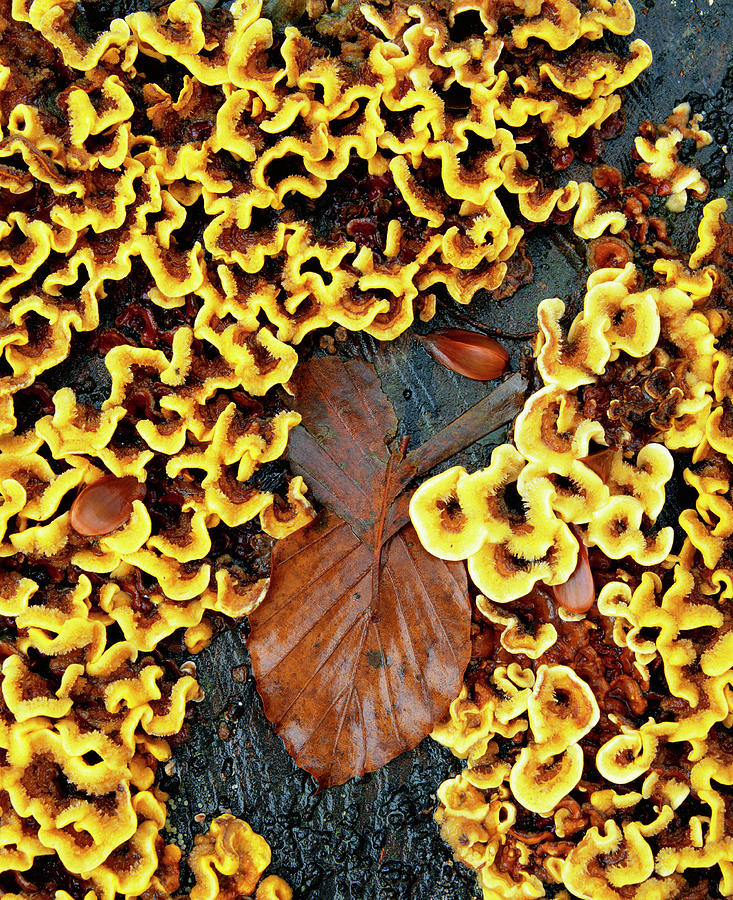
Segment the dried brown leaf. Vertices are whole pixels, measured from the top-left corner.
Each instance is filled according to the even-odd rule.
[[[273,548],[271,585],[264,603],[250,616],[251,634],[248,640],[253,670],[266,712],[297,763],[316,777],[324,787],[378,768],[426,736],[457,694],[470,656],[470,609],[464,565],[435,559],[423,549],[408,520],[405,487],[416,474],[445,459],[512,417],[521,406],[522,381],[514,382],[520,397],[512,401],[504,386],[408,456],[389,451],[386,441],[396,433],[397,421],[372,366],[360,361],[347,362],[331,357],[306,363],[297,373],[295,405],[303,417],[303,425],[293,431],[288,449],[292,469],[306,477],[312,496],[326,507],[314,524],[281,541]]]
[[[358,537],[347,523],[333,513],[325,512],[316,523],[279,543],[274,550],[272,580],[268,598],[251,617],[252,629],[249,645],[254,671],[267,716],[281,735],[291,756],[324,786],[342,783],[353,776],[377,769],[403,751],[413,748],[427,735],[458,692],[470,655],[470,611],[464,566],[437,561],[424,550],[411,526],[406,526],[387,542],[381,554]]]

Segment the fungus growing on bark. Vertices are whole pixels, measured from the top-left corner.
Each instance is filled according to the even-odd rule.
[[[664,282],[649,284],[629,260],[623,269],[599,269],[590,278],[583,308],[564,339],[559,324],[564,309],[561,301],[544,301],[539,308],[538,368],[547,385],[529,398],[515,425],[514,443],[495,450],[490,467],[473,475],[462,471],[454,489],[465,514],[471,509],[461,485],[490,476],[495,458],[510,459],[525,512],[510,524],[521,536],[526,529],[526,481],[554,486],[546,501],[553,514],[574,527],[582,523],[585,558],[566,583],[538,583],[525,596],[502,595],[502,607],[479,596],[475,609],[483,618],[474,641],[474,658],[461,694],[433,736],[469,762],[466,771],[441,785],[436,819],[457,857],[476,870],[486,898],[545,896],[545,885],[561,885],[577,897],[684,897],[696,884],[729,895],[730,850],[725,848],[725,785],[730,781],[730,706],[725,694],[731,675],[732,622],[725,602],[733,596],[730,411],[730,317],[720,300],[731,292],[730,254],[721,252],[730,240],[722,202],[705,207],[698,246],[687,261],[658,258],[653,267]],[[694,448],[681,473],[697,495],[693,508],[682,509],[678,522],[687,537],[677,554],[672,554],[673,529],[657,527],[678,449]],[[506,557],[486,556],[480,589],[505,577]],[[673,153],[674,136],[656,151]],[[553,671],[566,677],[548,689]],[[576,595],[584,597],[578,609],[567,609]],[[575,576],[585,583],[582,592],[573,590]],[[418,489],[430,493],[430,481]]]
[[[237,0],[226,14],[210,14],[190,0],[115,20],[96,32],[75,0],[0,2],[0,340],[1,609],[12,645],[2,671],[0,803],[5,858],[22,873],[47,856],[91,899],[175,895],[179,852],[162,841],[166,802],[154,779],[200,690],[192,677],[172,674],[148,656],[177,631],[192,652],[211,639],[210,612],[233,617],[254,612],[268,588],[267,538],[283,539],[315,518],[304,480],[276,468],[299,418],[273,395],[294,376],[300,343],[314,330],[334,325],[390,340],[435,310],[435,291],[465,305],[481,291],[512,292],[527,276],[524,230],[551,219],[570,222],[578,238],[596,241],[583,311],[564,339],[559,299],[541,304],[538,367],[545,382],[515,425],[516,446],[498,447],[485,471],[454,470],[420,487],[413,501],[417,527],[444,556],[464,559],[484,594],[483,627],[500,630],[495,646],[506,658],[463,689],[436,735],[472,765],[440,794],[443,833],[480,871],[484,891],[542,893],[542,882],[582,886],[599,853],[625,853],[627,864],[608,874],[609,891],[648,876],[652,820],[610,822],[601,836],[593,815],[632,808],[608,797],[605,781],[583,810],[572,790],[597,754],[609,774],[633,742],[620,717],[643,714],[650,667],[659,659],[672,693],[651,774],[638,793],[689,822],[695,848],[656,834],[659,874],[708,863],[728,866],[721,785],[729,783],[724,741],[716,731],[728,716],[728,600],[732,594],[725,459],[731,454],[729,322],[719,298],[729,286],[720,269],[728,233],[720,204],[708,206],[689,268],[674,260],[656,262],[659,283],[645,284],[623,248],[649,223],[597,187],[558,175],[583,140],[598,148],[619,123],[620,90],[650,63],[648,47],[634,40],[626,57],[595,49],[606,32],[628,36],[635,22],[628,0],[478,5],[462,1],[450,13],[420,2],[378,7],[278,32],[257,0]],[[257,884],[270,852],[245,825],[225,815],[194,849],[195,900],[232,890],[288,900],[290,889],[274,875]],[[678,158],[680,139],[706,142],[696,123],[679,110],[673,122],[640,136],[638,178],[674,205],[706,190],[698,172]],[[689,536],[671,575],[668,531],[649,532],[663,500],[666,457],[643,449],[653,439],[673,450],[705,444],[688,474],[701,499],[682,523]],[[580,706],[544,699],[567,743],[554,754],[532,705],[567,662],[585,669],[565,684],[577,701],[587,683],[603,712],[597,725],[579,726]],[[578,566],[577,524],[583,524],[603,587],[585,619],[557,607],[550,587],[566,583]],[[563,841],[528,838],[507,785],[523,798],[522,774],[550,786],[538,803]],[[695,749],[680,789],[665,752],[686,741]],[[596,443],[616,448],[607,477],[586,463]],[[682,794],[692,784],[711,814],[687,816]],[[607,652],[598,635],[613,637],[616,666],[591,666]],[[476,13],[483,29],[463,37],[456,17]],[[500,372],[501,353],[485,354],[484,377]],[[66,361],[81,376],[68,385],[59,367]],[[177,86],[166,76],[178,64],[186,71]],[[659,567],[649,581],[633,566]],[[530,634],[531,609],[543,611]]]

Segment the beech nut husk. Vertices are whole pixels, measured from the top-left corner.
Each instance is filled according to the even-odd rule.
[[[80,492],[71,505],[69,521],[72,528],[78,533],[84,536],[100,536],[109,534],[125,524],[132,512],[133,500],[142,499],[145,495],[145,487],[133,475],[120,478],[110,474],[87,486]]]
[[[474,380],[483,381],[492,380],[504,374],[507,369],[509,357],[507,351],[498,341],[481,333],[467,330],[450,328],[438,330],[426,336],[417,336],[421,343],[434,360],[452,371]]]

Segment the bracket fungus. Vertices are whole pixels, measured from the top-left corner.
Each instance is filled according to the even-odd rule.
[[[733,895],[733,858],[726,833],[730,783],[730,599],[733,593],[730,233],[720,200],[707,205],[692,255],[658,253],[651,269],[635,266],[630,251],[653,232],[664,249],[664,227],[649,214],[649,195],[666,196],[673,208],[707,191],[699,172],[679,158],[680,142],[709,140],[685,108],[640,134],[634,184],[605,166],[582,184],[563,175],[577,151],[597,162],[605,135],[619,133],[622,89],[651,63],[649,47],[635,39],[624,54],[598,49],[604,36],[632,34],[635,16],[628,0],[416,3],[297,5],[301,28],[267,18],[260,0],[237,0],[226,10],[179,0],[92,27],[89,7],[75,0],[0,0],[0,583],[4,640],[0,692],[0,891],[6,898],[170,898],[178,893],[180,850],[163,839],[167,796],[155,783],[200,686],[165,660],[173,636],[194,653],[211,640],[211,614],[233,618],[254,612],[269,588],[268,548],[315,519],[306,478],[289,476],[280,462],[299,418],[272,389],[289,385],[307,336],[330,325],[389,341],[435,313],[436,295],[466,305],[481,291],[506,298],[532,275],[523,238],[537,223],[567,224],[580,240],[594,242],[583,310],[564,334],[564,301],[547,298],[538,309],[537,367],[543,382],[515,423],[513,443],[498,447],[484,471],[449,470],[418,488],[410,504],[416,532],[443,559],[464,560],[483,598],[476,603],[476,637],[496,653],[477,658],[435,737],[468,762],[465,771],[439,788],[441,829],[459,857],[477,869],[485,898],[542,897],[550,884],[580,896],[684,897],[697,871],[721,868],[720,892]],[[257,900],[290,900],[291,890],[277,875],[262,879],[270,848],[242,822],[223,814],[195,841],[191,900],[256,892]],[[656,528],[675,451],[695,450],[685,477],[699,499],[680,519],[687,538],[674,558],[670,528]],[[472,359],[457,366],[472,377],[499,376],[507,359],[495,346],[461,338]],[[600,469],[589,462],[600,445],[613,454]],[[432,339],[443,354],[456,334]],[[589,571],[599,602],[587,606]]]
[[[646,274],[632,261],[650,223],[636,220],[619,239],[603,237],[590,243],[591,272],[582,309],[565,331],[563,301],[547,299],[538,306],[537,367],[544,383],[528,400],[514,424],[513,442],[494,449],[489,466],[478,472],[450,469],[451,495],[460,510],[463,535],[483,524],[488,538],[478,552],[466,541],[468,568],[476,587],[474,653],[461,694],[432,736],[467,761],[467,768],[441,786],[436,820],[458,859],[475,869],[485,900],[563,895],[581,898],[677,898],[733,895],[729,810],[731,781],[731,625],[728,602],[733,596],[733,532],[730,370],[733,232],[724,217],[725,203],[716,199],[704,207],[697,246],[691,254],[666,253],[662,239]],[[667,178],[673,207],[683,201],[687,185],[703,191],[698,171],[688,174],[675,155],[683,132],[702,147],[708,140],[681,107],[664,127],[645,127],[636,178],[656,190],[657,176]],[[510,556],[506,548],[520,549],[540,521],[546,547],[559,527],[568,529],[576,546],[569,573],[550,569],[518,583],[508,561],[522,564],[524,577],[538,567],[538,553]],[[685,479],[695,498],[677,517],[681,547],[673,552],[674,528],[659,525],[669,481]],[[412,503],[417,532],[427,520],[420,503],[439,496],[442,474],[420,485]],[[599,184],[616,184],[619,209],[633,188],[601,166],[594,174]],[[433,520],[431,552],[446,553],[449,537],[438,517]],[[507,502],[507,486],[516,485],[513,517]]]

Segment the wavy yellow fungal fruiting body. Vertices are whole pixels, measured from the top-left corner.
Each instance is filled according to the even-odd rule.
[[[650,62],[647,45],[635,40],[624,60],[592,49],[605,32],[630,34],[635,20],[628,0],[517,2],[501,9],[461,0],[447,14],[421,3],[362,8],[355,41],[343,36],[340,58],[317,29],[274,28],[257,0],[236,0],[229,13],[212,15],[190,0],[116,19],[91,37],[75,0],[10,0],[1,9],[0,94],[1,99],[0,188],[18,208],[0,218],[0,345],[9,373],[0,379],[0,553],[13,566],[0,579],[0,612],[22,631],[17,648],[63,676],[39,681],[16,654],[4,662],[0,741],[9,758],[0,772],[0,844],[20,871],[49,854],[92,886],[84,900],[175,894],[179,852],[161,840],[166,809],[153,780],[199,689],[190,677],[173,678],[145,656],[178,631],[188,649],[200,650],[210,638],[209,611],[232,617],[251,613],[267,591],[268,578],[247,572],[223,550],[227,530],[247,525],[279,540],[315,517],[300,477],[274,492],[260,489],[257,473],[282,456],[298,414],[282,411],[271,395],[294,375],[300,343],[313,331],[335,325],[390,340],[435,308],[435,289],[465,305],[480,292],[508,288],[527,224],[569,215],[580,238],[623,229],[623,215],[604,209],[593,185],[540,178],[520,143],[531,118],[557,150],[601,127],[621,108],[619,91]],[[469,561],[487,595],[484,612],[502,627],[502,645],[538,660],[558,636],[553,625],[529,635],[505,603],[542,581],[564,581],[577,563],[577,542],[567,523],[593,523],[596,509],[633,481],[635,509],[653,515],[663,491],[663,460],[638,458],[607,485],[577,459],[601,433],[569,395],[621,353],[644,355],[655,338],[656,304],[620,278],[620,286],[589,286],[586,351],[568,356],[561,345],[556,308],[548,309],[543,333],[559,347],[551,397],[541,395],[518,426],[518,449],[501,448],[485,473],[458,473],[447,494],[429,486],[420,494],[438,551]],[[469,845],[486,893],[511,889],[509,876],[492,866],[511,817],[507,766],[493,757],[492,734],[510,738],[525,733],[532,672],[512,664],[493,673],[490,699],[456,701],[444,741],[487,770],[461,776],[478,808]],[[194,900],[215,897],[225,884],[263,900],[290,900],[290,889],[273,875],[257,885],[270,851],[243,823],[221,816],[193,852]],[[95,538],[74,533],[67,512],[77,490],[105,474],[134,477],[148,489],[116,532]],[[727,447],[721,415],[706,426],[708,383],[722,388],[725,363],[711,353],[722,321],[709,322],[709,352],[688,372],[677,420],[662,439],[669,446],[687,446],[704,432],[713,448]],[[674,303],[663,311],[681,349],[701,335],[702,321]],[[59,810],[26,773],[64,773],[76,798]],[[45,395],[46,375],[70,356],[89,368],[90,387],[81,378]],[[485,33],[453,40],[454,16],[476,11]],[[689,278],[681,288],[703,317],[706,283]],[[674,172],[675,197],[698,187],[696,170]],[[649,150],[650,165],[665,166],[673,141]],[[717,227],[709,214],[706,242],[695,259],[708,259]],[[523,896],[541,896],[537,876],[521,875]],[[715,672],[727,647],[713,646],[705,666]],[[438,504],[454,495],[461,513],[451,519]],[[184,68],[176,89],[156,72]],[[103,790],[114,790],[114,818],[102,806]],[[536,66],[517,65],[533,47],[541,48]],[[63,573],[61,582],[46,583],[34,569]],[[539,423],[542,439],[534,452],[527,433]],[[451,842],[459,836],[448,816],[443,827]],[[49,102],[37,72],[49,72]],[[640,665],[649,654],[637,638]]]
[[[493,532],[517,548],[525,538],[532,515],[531,487],[548,502],[558,520],[581,526],[593,560],[617,574],[601,575],[595,614],[584,622],[590,633],[601,627],[632,667],[641,690],[660,672],[664,712],[652,708],[641,721],[604,710],[608,725],[596,732],[603,697],[591,679],[577,694],[573,669],[550,664],[571,635],[559,629],[584,626],[582,617],[560,613],[552,622],[530,620],[553,596],[528,578],[537,559],[524,560],[525,596],[512,593],[507,575],[519,560],[505,552],[485,555],[482,570],[469,560],[469,571],[481,592],[490,586],[497,594],[475,602],[492,633],[498,659],[479,661],[434,737],[468,762],[466,771],[441,785],[436,819],[458,858],[477,870],[485,898],[544,897],[543,880],[562,885],[579,898],[677,898],[689,890],[686,869],[720,867],[722,895],[733,894],[733,863],[725,822],[725,787],[733,777],[728,760],[732,634],[728,602],[733,596],[733,414],[731,410],[731,318],[721,298],[731,291],[731,228],[724,219],[725,203],[713,200],[704,210],[697,248],[687,261],[658,259],[653,269],[661,279],[648,287],[634,265],[592,273],[582,309],[565,336],[559,325],[565,305],[556,298],[539,306],[538,368],[546,385],[530,397],[515,424],[514,443],[495,449],[490,466],[474,475],[458,469],[446,493],[437,477],[417,489],[424,498],[454,498],[464,533],[487,521],[487,512],[513,481],[524,506]],[[673,529],[656,528],[678,449],[694,449],[683,475],[698,497],[678,518],[687,538],[677,554],[672,554]],[[557,857],[542,852],[545,836],[515,828],[522,808],[554,820],[554,840],[570,841]],[[673,146],[679,141],[670,124],[654,152],[675,179]],[[573,787],[580,783],[603,824],[582,817]],[[500,679],[511,656],[530,665],[524,681]],[[623,415],[647,417],[646,432],[614,430]],[[685,803],[691,795],[702,799],[703,813],[687,817]],[[706,142],[687,120],[690,111],[674,111],[697,142]],[[519,874],[509,877],[506,868],[508,843]],[[688,837],[679,843],[662,838],[676,829]],[[611,393],[605,405],[596,400],[598,389]],[[602,451],[609,431],[619,443]],[[543,526],[546,542],[553,533],[549,518]],[[441,545],[439,521],[435,516],[432,528]],[[679,759],[683,768],[668,769],[669,759]],[[542,880],[526,873],[541,865]]]
[[[509,784],[516,800],[526,809],[547,816],[579,781],[583,770],[583,752],[577,742],[598,723],[599,711],[596,700],[590,687],[567,666],[542,666],[538,670],[534,687],[528,699],[527,714],[534,742],[522,749],[510,773]]]
[[[214,819],[207,834],[198,836],[188,861],[196,878],[196,884],[190,894],[191,900],[214,900],[219,894],[219,875],[226,876],[235,891],[240,894],[252,894],[264,870],[270,863],[270,849],[264,839],[253,832],[247,824],[226,813]]]

